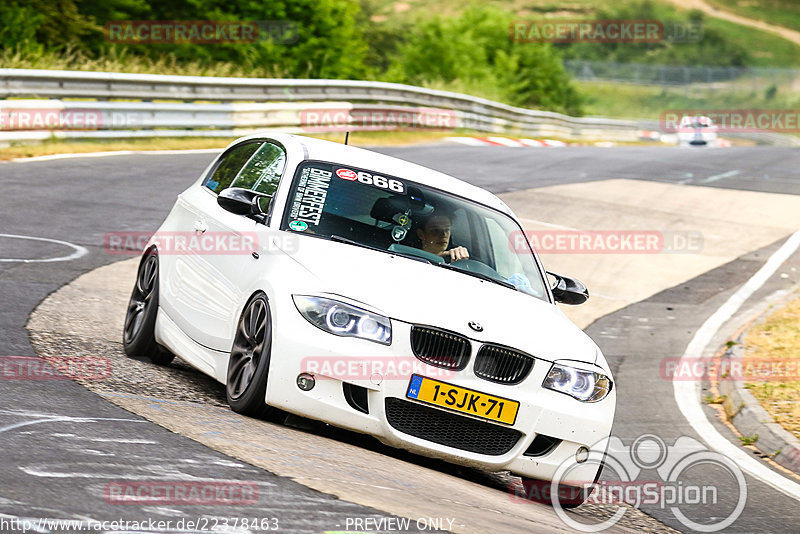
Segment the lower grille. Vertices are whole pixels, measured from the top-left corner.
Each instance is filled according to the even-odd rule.
[[[511,450],[521,437],[521,433],[516,430],[449,413],[396,398],[387,398],[385,402],[387,420],[392,427],[401,432],[442,445],[480,454],[496,456],[504,454]]]
[[[525,379],[533,367],[534,359],[530,356],[522,352],[496,345],[487,344],[482,346],[479,350],[475,361],[474,372],[479,377],[494,382],[505,384],[516,384]]]

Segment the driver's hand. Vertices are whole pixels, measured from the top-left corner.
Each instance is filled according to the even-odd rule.
[[[444,252],[442,255],[446,257],[449,255],[451,261],[464,260],[469,259],[469,254],[466,248],[462,246],[459,246]]]

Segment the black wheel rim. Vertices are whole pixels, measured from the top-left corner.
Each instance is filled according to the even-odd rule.
[[[155,255],[150,254],[140,266],[137,276],[135,287],[130,299],[126,316],[124,328],[124,340],[126,344],[131,343],[139,335],[152,303],[157,279],[158,269],[158,261]]]
[[[265,301],[261,298],[256,298],[248,306],[242,315],[238,325],[229,362],[227,386],[228,394],[232,399],[238,399],[246,392],[253,381],[257,370],[264,356],[264,350],[269,336],[268,315]]]

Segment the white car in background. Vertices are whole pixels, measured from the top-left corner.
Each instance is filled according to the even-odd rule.
[[[699,115],[695,116],[683,116],[680,121],[677,131],[678,142],[680,146],[716,146],[718,141],[718,128],[709,117]]]
[[[561,463],[576,462],[569,479],[593,482],[600,476],[597,463],[581,465],[596,444],[610,435],[617,400],[609,366],[595,343],[564,316],[555,303],[581,304],[589,295],[578,281],[554,274],[554,288],[510,208],[491,193],[439,172],[370,151],[325,141],[288,135],[244,137],[228,147],[190,188],[183,192],[143,254],[125,322],[123,341],[126,353],[167,365],[175,355],[224,384],[233,411],[258,416],[281,410],[373,436],[386,444],[455,463],[495,471],[507,470],[520,475],[528,486],[552,479]],[[187,234],[240,244],[255,236],[253,252],[169,248],[167,237]],[[427,251],[421,242],[434,219],[440,223],[447,218],[440,245],[449,250],[465,248],[470,258],[453,260],[454,254]],[[560,499],[567,506],[581,504],[589,493],[584,488]]]

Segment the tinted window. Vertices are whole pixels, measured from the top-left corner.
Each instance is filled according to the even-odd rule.
[[[272,195],[275,193],[285,165],[285,153],[281,148],[265,141],[243,166],[234,179],[231,186],[245,188]]]
[[[204,185],[217,194],[231,185],[238,173],[263,143],[261,142],[250,142],[235,147],[225,154],[211,175],[205,180]]]

